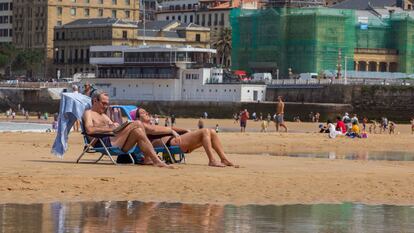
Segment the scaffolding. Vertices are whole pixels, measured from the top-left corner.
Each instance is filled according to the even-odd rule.
[[[414,55],[414,20],[407,14],[394,14],[387,18],[381,18],[372,14],[366,14],[370,17],[359,17],[354,10],[348,10],[324,8],[271,8],[262,10],[248,10],[236,9],[232,10],[230,17],[233,32],[232,43],[232,68],[246,70],[250,72],[270,72],[274,74],[278,71],[281,75],[289,75],[290,71],[297,74],[310,72],[317,73],[327,70],[333,71],[341,69],[354,70],[353,60],[355,48],[382,49],[397,50],[399,60],[398,71],[406,73],[414,73],[413,61]],[[338,60],[342,63],[338,66]],[[338,59],[339,54],[342,59]]]

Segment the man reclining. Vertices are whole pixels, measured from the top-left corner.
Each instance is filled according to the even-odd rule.
[[[84,124],[86,133],[90,135],[94,134],[105,133],[114,133],[114,135],[113,137],[108,137],[103,139],[106,146],[116,146],[120,148],[125,152],[133,148],[137,144],[143,153],[146,161],[152,161],[153,166],[161,167],[174,168],[166,164],[158,158],[151,143],[146,135],[145,129],[142,123],[138,121],[132,122],[118,132],[113,131],[120,125],[111,121],[109,117],[105,114],[106,110],[109,106],[109,98],[108,94],[101,90],[95,90],[92,94],[91,98],[92,100],[92,107],[90,110],[86,110],[83,116]]]
[[[168,136],[160,139],[168,146],[179,146],[182,151],[189,153],[194,150],[202,146],[206,152],[208,157],[209,161],[208,165],[218,167],[233,166],[237,167],[227,159],[220,141],[215,130],[206,128],[200,129],[194,131],[190,131],[173,127],[174,135],[176,135],[175,131],[176,132],[185,133],[179,137],[176,136]],[[151,119],[147,111],[142,108],[138,108],[135,112],[135,114],[131,114],[132,119],[135,119],[142,122],[148,134],[152,134],[148,132],[155,132],[159,134],[163,132],[171,130],[171,128],[167,127],[159,126],[155,125],[151,125]],[[220,158],[220,162],[217,162],[214,158],[213,153],[213,149],[215,150]]]

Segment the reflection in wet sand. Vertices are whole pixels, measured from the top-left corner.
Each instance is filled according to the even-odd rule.
[[[0,205],[0,232],[82,232],[87,233],[110,232],[244,232],[396,232],[407,232],[414,229],[414,208],[409,206],[370,206],[359,204],[344,204],[292,205],[276,206],[272,205],[262,206],[252,205],[242,206],[201,205],[174,203],[146,203],[135,201],[129,201],[117,202],[108,201],[100,202],[62,203],[24,205],[14,204]]]
[[[360,151],[343,153],[339,153],[332,151],[330,152],[304,152],[278,153],[264,154],[262,155],[283,156],[293,157],[310,158],[336,159],[359,160],[373,160],[396,161],[414,161],[414,152],[390,151]]]

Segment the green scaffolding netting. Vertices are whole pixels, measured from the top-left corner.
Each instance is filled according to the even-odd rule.
[[[338,59],[344,69],[346,63],[346,69],[351,70],[355,67],[353,61],[355,48],[380,49],[393,49],[397,51],[399,61],[398,72],[414,73],[414,68],[411,60],[414,54],[414,20],[407,15],[403,14],[395,14],[385,19],[372,14],[362,17],[352,10],[347,10],[323,8],[274,8],[262,10],[251,10],[233,9],[230,15],[230,20],[232,27],[232,68],[246,70],[250,72],[273,72],[279,70],[280,74],[287,75],[290,67],[294,73],[313,72],[317,73],[326,70],[337,70]]]

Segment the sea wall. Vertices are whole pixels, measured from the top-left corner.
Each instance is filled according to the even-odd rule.
[[[30,112],[36,112],[38,111],[51,113],[58,112],[59,106],[59,99],[53,98],[47,88],[39,89],[19,89],[9,88],[11,89],[2,88],[0,91],[0,111],[3,112],[10,108],[16,110],[19,103],[21,107],[22,107]]]
[[[309,112],[320,112],[323,119],[332,118],[336,115],[346,112],[354,112],[361,116],[366,116],[370,119],[379,118],[382,116],[386,116],[392,120],[407,122],[414,114],[414,87],[410,86],[379,86],[329,85],[327,86],[319,86],[315,88],[269,88],[267,91],[267,99],[270,102],[252,103],[214,102],[188,101],[157,101],[147,102],[125,101],[111,101],[115,104],[132,104],[141,106],[146,108],[151,112],[164,115],[171,114],[182,117],[200,117],[204,111],[208,113],[210,117],[219,118],[230,118],[234,113],[246,108],[251,112],[262,113],[265,117],[268,113],[273,114],[275,111],[275,101],[277,96],[283,96],[286,102],[286,118],[291,120],[295,116],[300,116],[301,119],[308,119]],[[34,90],[12,89],[3,89],[0,89],[0,111],[4,111],[10,107],[17,109],[18,104],[32,112],[39,111],[53,113],[58,111],[59,107],[59,100],[46,88]]]
[[[360,116],[366,116],[370,119],[386,116],[391,119],[397,121],[403,121],[407,122],[410,118],[414,116],[414,86],[399,86],[367,85],[363,86],[359,85],[329,85],[325,86],[320,86],[316,88],[273,88],[267,90],[267,100],[276,100],[277,96],[283,96],[285,100],[289,102],[310,103],[329,103],[348,104],[353,107],[353,112],[357,113]]]

